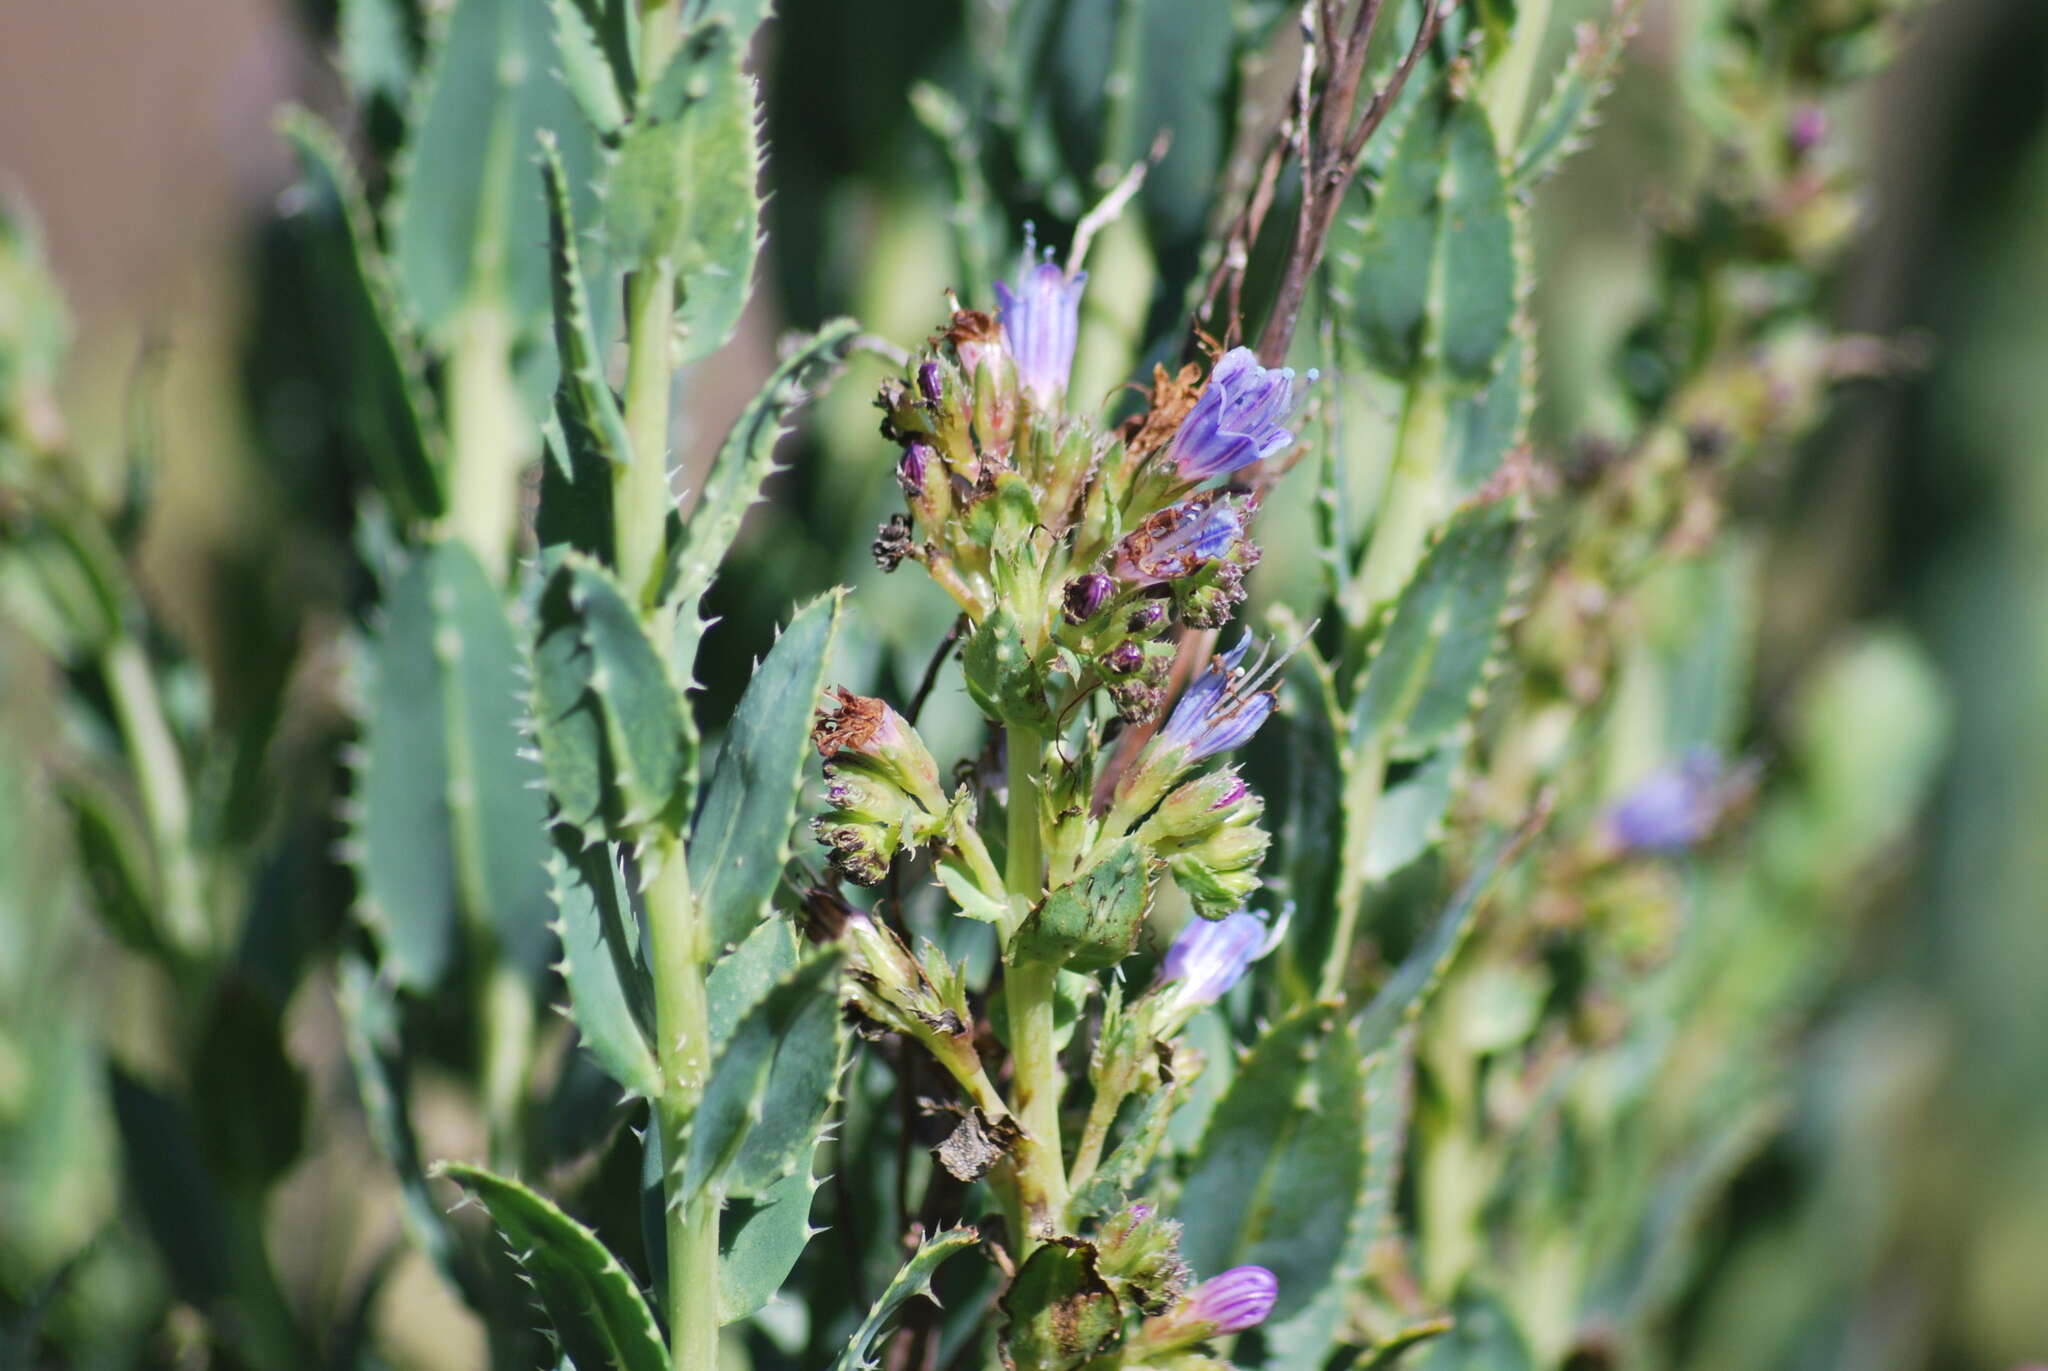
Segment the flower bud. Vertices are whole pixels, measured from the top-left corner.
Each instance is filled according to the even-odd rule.
[[[1147,599],[1139,603],[1131,612],[1126,621],[1126,631],[1133,636],[1149,635],[1163,623],[1167,614],[1166,602],[1156,599]]]
[[[935,361],[926,361],[918,367],[916,375],[919,392],[927,406],[939,407],[945,400],[945,389],[943,375],[939,364]]]
[[[1101,661],[1102,670],[1107,674],[1120,677],[1133,675],[1145,666],[1145,654],[1141,645],[1132,641],[1121,642],[1102,656]]]
[[[1220,919],[1243,905],[1260,886],[1259,871],[1271,838],[1256,821],[1261,808],[1252,796],[1249,803],[1240,804],[1240,815],[1199,840],[1176,848],[1161,848],[1157,854],[1166,857],[1172,878],[1203,918]]]
[[[1152,1317],[1142,1327],[1137,1339],[1145,1353],[1154,1354],[1249,1330],[1266,1320],[1277,1302],[1278,1284],[1273,1272],[1261,1266],[1249,1265],[1232,1268],[1196,1286],[1172,1312]]]
[[[1193,779],[1171,792],[1143,827],[1142,836],[1155,845],[1180,846],[1200,842],[1226,824],[1253,821],[1262,813],[1263,802],[1250,791],[1245,781],[1232,769],[1221,769]]]
[[[843,821],[835,816],[822,816],[813,821],[813,833],[829,849],[828,862],[832,870],[855,884],[870,886],[880,883],[900,846],[901,826],[893,824]]]
[[[924,441],[913,441],[907,447],[898,465],[897,477],[917,521],[931,537],[942,527],[952,510],[952,479],[935,449]]]
[[[1096,617],[1114,594],[1116,587],[1111,578],[1101,573],[1091,572],[1068,580],[1064,590],[1064,615],[1069,624],[1079,626]]]
[[[1244,1265],[1229,1270],[1197,1286],[1187,1300],[1190,1319],[1213,1326],[1212,1336],[1230,1335],[1245,1331],[1263,1322],[1277,1303],[1278,1281],[1271,1270],[1258,1265]]]
[[[948,804],[940,787],[937,765],[915,730],[885,702],[837,688],[838,710],[819,709],[812,736],[820,753],[841,769],[864,769],[901,789],[932,815],[944,812]]]
[[[1180,1225],[1157,1215],[1151,1203],[1137,1202],[1125,1207],[1104,1223],[1096,1239],[1099,1271],[1121,1299],[1126,1298],[1148,1314],[1159,1314],[1173,1304],[1184,1291],[1190,1273],[1178,1254]]]

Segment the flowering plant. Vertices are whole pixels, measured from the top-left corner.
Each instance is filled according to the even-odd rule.
[[[331,986],[346,1074],[414,1249],[481,1323],[493,1365],[703,1371],[729,1366],[1320,1371],[1422,1353],[1431,1367],[1586,1365],[1608,1335],[1650,1339],[1690,1249],[1657,1185],[1726,1147],[1770,1082],[1714,1075],[1724,1113],[1659,1094],[1661,1069],[1691,1064],[1671,1024],[1772,1022],[1797,1002],[1729,991],[1726,946],[1684,936],[1672,872],[1812,798],[1764,788],[1725,719],[1744,690],[1746,565],[1729,548],[1730,482],[1817,423],[1830,384],[1895,363],[1884,343],[1829,334],[1814,299],[1845,238],[1848,170],[1816,164],[1809,103],[1854,76],[1837,31],[1888,32],[1885,5],[1710,23],[1695,98],[1742,128],[1691,212],[1663,226],[1666,266],[1619,448],[1570,452],[1531,429],[1538,385],[1528,204],[1590,124],[1637,18],[1627,0],[1588,24],[1540,96],[1550,6],[1371,0],[1275,5],[1120,4],[1100,100],[1016,54],[1085,49],[1090,7],[990,6],[972,56],[989,114],[930,84],[911,97],[951,169],[957,295],[912,348],[837,318],[790,342],[680,503],[673,484],[675,378],[739,332],[761,246],[761,97],[746,58],[767,6],[742,0],[457,0],[445,10],[343,0],[340,52],[367,120],[353,152],[310,114],[286,120],[303,173],[285,222],[334,287],[336,446],[351,453],[346,715],[322,741],[340,790],[265,828],[262,787],[300,741],[179,688],[195,666],[154,623],[133,563],[136,516],[78,490],[50,382],[60,334],[25,231],[0,237],[0,452],[9,583],[72,678],[99,760],[68,773],[60,799],[95,907],[127,948],[182,988],[161,1080],[113,1070],[113,1115],[166,1290],[228,1365],[377,1364],[359,1336],[284,1296],[258,1221],[299,1154],[308,1096],[285,1032],[295,986]],[[743,533],[796,410],[853,367],[876,368],[880,425],[841,437],[888,497],[865,584],[718,627],[716,610],[787,589],[791,547]],[[849,626],[942,603],[921,684]],[[287,938],[306,868],[349,892],[334,929]],[[449,1080],[474,1136],[429,1144],[417,1071]],[[1239,76],[1278,53],[1295,78],[1261,119]],[[1914,663],[1884,655],[1830,700],[1848,710],[1870,672],[1911,695]],[[1786,875],[1801,899],[1847,891],[1855,862]],[[1766,925],[1793,896],[1741,888],[1723,917]],[[1861,855],[1901,820],[1883,811],[1841,830]],[[768,618],[782,626],[745,673],[734,645]],[[1254,596],[1277,561],[1299,594]],[[1651,746],[1631,731],[1645,709],[1670,726]],[[1598,1169],[1609,1201],[1572,1209]]]

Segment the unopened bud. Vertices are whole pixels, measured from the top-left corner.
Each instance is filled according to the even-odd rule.
[[[1142,647],[1137,642],[1125,641],[1110,649],[1101,659],[1103,670],[1108,674],[1116,676],[1129,676],[1138,672],[1145,664],[1145,655]]]
[[[814,820],[813,830],[819,841],[829,849],[828,862],[834,871],[855,884],[871,886],[881,883],[900,844],[900,825],[845,821],[831,815]]]
[[[1134,607],[1126,621],[1126,631],[1133,635],[1147,635],[1161,625],[1166,618],[1167,610],[1165,602],[1157,599],[1146,599]]]
[[[920,365],[917,371],[917,382],[919,391],[926,404],[937,407],[942,404],[945,398],[944,378],[940,365],[935,361],[926,361]]]
[[[1115,593],[1115,583],[1105,574],[1091,572],[1068,580],[1064,592],[1064,614],[1069,623],[1078,626],[1096,617]]]
[[[1227,769],[1204,774],[1178,787],[1168,795],[1143,828],[1147,841],[1160,845],[1182,846],[1201,842],[1227,824],[1253,822],[1262,812],[1263,804],[1235,771]]]
[[[1277,1303],[1278,1283],[1274,1273],[1262,1266],[1249,1265],[1233,1268],[1195,1287],[1173,1311],[1147,1320],[1137,1337],[1140,1347],[1150,1355],[1217,1338],[1244,1332],[1265,1321]]]

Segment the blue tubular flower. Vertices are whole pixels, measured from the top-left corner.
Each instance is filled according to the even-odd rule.
[[[1223,475],[1285,451],[1295,443],[1295,434],[1285,426],[1294,409],[1292,368],[1263,368],[1249,348],[1233,348],[1215,366],[1209,382],[1167,447],[1165,458],[1185,481],[1199,481]]]
[[[1723,768],[1711,753],[1700,751],[1690,754],[1682,763],[1660,769],[1621,799],[1608,813],[1604,822],[1608,837],[1624,852],[1673,854],[1695,846],[1709,835],[1720,815],[1724,799]]]
[[[1175,987],[1171,995],[1176,1006],[1192,1010],[1215,1003],[1239,982],[1267,946],[1268,928],[1264,920],[1242,909],[1221,920],[1192,919],[1175,938],[1160,968],[1161,982]]]
[[[1027,237],[1026,260],[1015,291],[1007,283],[997,282],[994,288],[999,306],[998,316],[1021,384],[1040,409],[1054,406],[1067,387],[1078,337],[1078,307],[1086,280],[1085,271],[1070,278],[1053,262],[1029,263],[1030,245]]]
[[[1212,659],[1205,671],[1185,691],[1158,735],[1161,743],[1186,750],[1185,766],[1242,745],[1252,737],[1276,707],[1276,695],[1266,686],[1280,665],[1262,658],[1249,672],[1240,668],[1252,640],[1247,633],[1233,649]]]

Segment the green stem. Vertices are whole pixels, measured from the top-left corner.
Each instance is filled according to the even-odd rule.
[[[203,954],[213,938],[203,899],[200,871],[192,849],[191,806],[184,767],[166,719],[151,668],[139,643],[125,634],[115,637],[103,654],[102,670],[133,772],[161,883],[159,912],[169,944],[191,957]]]
[[[1512,149],[1518,139],[1538,59],[1550,26],[1552,0],[1523,0],[1517,11],[1510,44],[1493,68],[1484,97],[1499,146]]]
[[[707,1193],[688,1198],[682,1191],[682,1168],[688,1125],[710,1073],[710,1030],[705,978],[707,936],[692,892],[682,843],[675,835],[662,835],[648,845],[655,867],[646,894],[662,1092],[657,1111],[668,1174],[664,1177],[671,1359],[675,1371],[716,1371],[718,1343],[717,1292],[718,1232],[716,1197]]]
[[[1337,919],[1319,983],[1318,998],[1328,1000],[1341,994],[1367,886],[1365,858],[1372,820],[1377,808],[1386,762],[1384,745],[1376,740],[1347,761],[1343,802],[1343,841],[1341,863],[1335,895]]]
[[[1027,1136],[1017,1167],[1018,1260],[1028,1255],[1038,1240],[1037,1226],[1062,1224],[1067,1194],[1058,1116],[1063,1089],[1055,1037],[1055,966],[1022,960],[1007,967],[1005,987],[1014,1075],[1014,1112]],[[1043,741],[1034,729],[1013,724],[1007,732],[1008,780],[1008,846],[1006,858],[1006,887],[1011,903],[1011,919],[1004,929],[1005,942],[1040,898],[1044,880],[1039,811]]]
[[[481,1019],[482,1101],[492,1167],[514,1173],[522,1168],[524,1152],[520,1114],[527,1084],[535,1026],[532,996],[519,973],[494,955],[484,987]]]
[[[458,320],[450,359],[449,412],[453,485],[447,522],[450,531],[469,544],[494,582],[502,578],[517,525],[520,473],[536,452],[533,425],[528,421],[511,372],[512,324],[494,289],[464,308]]]
[[[672,270],[666,263],[641,267],[629,277],[627,288],[627,330],[628,352],[624,416],[632,456],[615,474],[616,563],[621,583],[639,605],[650,605],[659,592],[668,515],[673,501],[668,468],[668,444],[672,382],[675,281]]]

